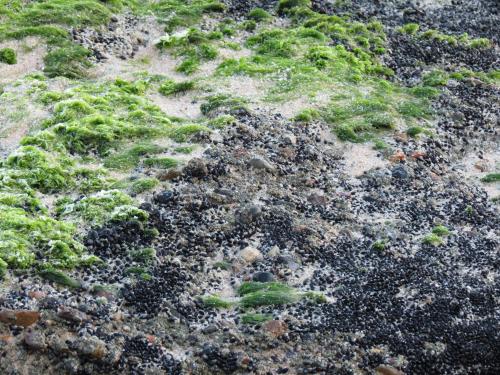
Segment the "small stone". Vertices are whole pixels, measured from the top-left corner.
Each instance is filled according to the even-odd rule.
[[[394,154],[389,157],[389,161],[396,163],[404,161],[406,159],[406,155],[401,151],[399,150],[394,153]]]
[[[308,196],[307,200],[314,205],[323,206],[327,204],[327,200],[325,196],[322,194],[317,193],[313,193]]]
[[[252,280],[258,282],[270,282],[274,281],[274,276],[272,273],[268,272],[258,272],[253,275]]]
[[[188,175],[189,176],[200,178],[204,177],[208,175],[208,169],[206,164],[204,160],[200,158],[194,158],[189,161],[189,162],[187,166],[183,169],[184,174]]]
[[[285,322],[278,320],[271,320],[263,324],[262,328],[264,332],[265,332],[271,336],[276,338],[281,336],[285,334],[287,332],[288,328],[287,324]]]
[[[240,257],[244,262],[249,263],[253,263],[258,260],[262,260],[263,258],[262,253],[254,247],[249,246],[240,251]]]
[[[292,133],[285,133],[282,138],[284,143],[288,145],[295,145],[297,141],[296,136]]]
[[[79,355],[89,357],[93,359],[102,359],[107,353],[106,345],[103,341],[94,336],[89,337],[85,337],[77,339],[73,344],[73,348]]]
[[[157,178],[161,181],[166,181],[175,179],[181,176],[182,175],[182,171],[180,169],[176,168],[172,168],[165,171],[162,171],[157,174]]]
[[[41,332],[35,331],[31,331],[26,334],[24,338],[24,343],[31,349],[38,350],[42,350],[46,348],[47,346],[46,342],[45,337]]]
[[[376,375],[405,375],[404,373],[390,366],[384,365],[379,365],[375,370]]]
[[[0,311],[0,322],[26,327],[35,324],[40,318],[40,313],[36,311],[22,310],[9,310],[8,309]]]
[[[281,253],[279,247],[275,245],[269,250],[268,255],[269,257],[274,258],[278,257],[280,254]]]
[[[64,306],[60,306],[57,313],[58,316],[63,319],[74,323],[80,323],[86,320],[88,320],[88,316],[84,313],[76,309],[70,307]]]
[[[236,215],[236,220],[241,224],[249,224],[252,222],[256,221],[261,215],[262,211],[261,206],[253,204],[246,206],[239,210]]]
[[[269,172],[273,172],[275,169],[270,163],[262,158],[258,157],[253,157],[255,158],[250,159],[248,163],[249,166],[253,168],[261,170],[265,170]]]
[[[393,177],[399,179],[407,179],[409,178],[409,174],[407,170],[404,166],[400,165],[399,165],[394,168],[393,168],[391,172]]]
[[[171,191],[163,191],[156,195],[155,194],[154,201],[157,202],[159,204],[167,204],[173,200],[174,198],[174,193]]]

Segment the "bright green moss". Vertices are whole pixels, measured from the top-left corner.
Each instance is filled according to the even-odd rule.
[[[173,168],[179,165],[179,161],[173,158],[169,157],[155,157],[151,158],[148,158],[144,160],[144,165],[148,167],[160,168],[165,169]],[[183,149],[188,149],[187,147]]]
[[[73,162],[69,158],[55,156],[33,146],[23,146],[9,156],[3,163],[2,167],[5,168],[4,174],[9,176],[13,179],[24,182],[30,187],[45,193],[55,192],[65,190],[73,186],[74,184],[72,173]],[[0,180],[0,189],[3,183]]]
[[[317,292],[310,291],[302,294],[302,297],[315,303],[326,303],[327,301],[327,299],[325,295],[321,293]]]
[[[219,297],[215,296],[210,296],[202,298],[202,300],[205,306],[220,309],[225,309],[229,308],[234,304],[232,303],[224,300]]]
[[[432,233],[439,236],[446,236],[450,234],[450,232],[448,228],[442,225],[437,225],[439,226],[435,226],[432,230]]]
[[[10,48],[3,48],[1,49],[0,50],[0,63],[4,63],[6,64],[13,65],[17,63],[17,59],[16,54],[14,50]]]
[[[121,170],[127,170],[132,168],[138,166],[142,157],[149,155],[157,154],[163,152],[163,148],[159,146],[149,143],[141,143],[131,147],[131,148],[125,151],[116,153],[111,155],[104,160],[104,166],[107,168]]]
[[[136,261],[144,263],[149,263],[153,261],[156,257],[156,252],[154,248],[153,248],[147,247],[149,248],[145,248],[131,252],[131,257]]]
[[[166,24],[166,31],[170,32],[174,30],[178,27],[182,27],[191,26],[195,24],[202,18],[203,14],[214,12],[224,12],[225,7],[221,2],[212,0],[196,0],[188,2],[181,0],[161,0],[152,6],[154,13],[158,16],[160,21]]]
[[[222,110],[230,112],[239,110],[241,109],[246,110],[245,103],[246,105],[246,100],[242,98],[238,97],[232,97],[228,95],[224,94],[219,94],[207,97],[205,102],[200,107],[202,114],[209,116],[218,111]]]
[[[262,306],[271,305],[278,305],[291,304],[297,302],[300,298],[297,294],[282,290],[267,290],[263,289],[255,292],[244,295],[241,299],[240,304],[245,308]]]
[[[425,129],[422,127],[418,126],[414,126],[407,129],[406,132],[410,137],[416,137],[423,133],[425,133]]]
[[[292,288],[285,284],[277,282],[264,283],[262,282],[243,282],[238,289],[238,295],[242,296],[259,291],[264,290],[269,291],[293,292],[293,288]]]
[[[438,86],[446,86],[448,82],[449,77],[448,76],[445,72],[438,70],[433,70],[423,76],[423,81],[424,85],[429,86],[435,87]]]
[[[77,220],[82,220],[86,223],[92,226],[100,226],[110,221],[143,221],[147,220],[147,214],[141,210],[136,209],[133,205],[133,201],[130,196],[117,190],[101,191],[95,194],[87,196],[76,201],[66,198],[59,200],[56,205],[56,212],[61,218]]]
[[[133,182],[130,189],[132,193],[136,194],[140,194],[153,189],[159,185],[159,180],[155,178],[142,178]]]
[[[482,178],[481,179],[482,182],[487,183],[500,182],[500,173],[492,173],[487,175]]]
[[[282,14],[294,7],[311,7],[311,0],[279,0],[277,9],[278,13]]]
[[[4,279],[7,273],[8,264],[0,258],[0,280]]]
[[[195,87],[195,82],[191,81],[187,81],[179,82],[177,83],[171,80],[169,80],[165,82],[159,87],[159,92],[163,95],[167,96],[175,94],[184,93],[194,89]]]
[[[234,116],[230,115],[221,115],[208,121],[208,125],[210,128],[221,129],[226,127],[227,126],[235,124],[237,120]]]
[[[247,17],[252,20],[259,22],[265,21],[271,18],[272,16],[265,10],[261,8],[254,8],[248,13]]]
[[[191,154],[195,149],[195,147],[193,146],[182,146],[180,147],[176,147],[174,150],[175,152],[183,154]]]
[[[420,25],[415,23],[409,23],[396,29],[398,32],[407,34],[412,35],[416,35],[420,28]]]
[[[316,119],[320,118],[320,113],[318,110],[314,109],[307,109],[303,110],[298,114],[294,117],[294,120],[300,122],[310,122]]]
[[[40,276],[45,279],[60,285],[66,286],[70,288],[78,288],[82,285],[78,281],[72,278],[62,271],[49,267],[39,272]]]
[[[372,245],[372,247],[374,250],[381,251],[385,250],[386,246],[386,241],[382,240],[376,240]]]
[[[54,265],[68,267],[74,266],[78,264],[82,261],[81,257],[83,246],[76,242],[73,237],[76,232],[75,226],[69,223],[64,223],[42,215],[35,216],[28,213],[24,209],[5,206],[0,206],[0,257],[13,268],[26,268],[32,265],[35,261],[35,252],[39,252]]]
[[[434,246],[439,246],[443,244],[443,240],[442,237],[436,234],[430,234],[426,236],[425,236],[422,241],[424,244],[428,244]]]
[[[169,133],[169,137],[176,141],[181,143],[186,141],[192,136],[198,133],[205,132],[210,132],[210,129],[205,126],[198,124],[190,124],[179,126],[175,128]]]
[[[272,315],[267,314],[251,313],[246,313],[248,314],[244,314],[241,318],[243,324],[254,325],[263,323],[272,319]]]

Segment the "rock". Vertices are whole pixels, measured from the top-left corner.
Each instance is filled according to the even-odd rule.
[[[284,143],[288,145],[296,145],[297,141],[296,136],[292,133],[285,133],[282,137]]]
[[[327,200],[325,196],[323,194],[315,193],[311,193],[307,198],[308,201],[314,205],[322,206],[327,204]]]
[[[379,365],[375,370],[376,375],[405,375],[404,373],[390,366],[384,365]]]
[[[394,154],[389,157],[389,161],[396,163],[404,161],[406,159],[406,155],[401,151],[399,150],[394,153]]]
[[[91,337],[86,337],[78,338],[73,344],[72,348],[81,356],[89,357],[96,360],[101,359],[105,357],[107,353],[106,345],[104,341],[101,340],[94,336],[89,336]]]
[[[407,179],[409,178],[409,174],[406,168],[402,165],[399,165],[395,167],[391,171],[393,178],[402,179]]]
[[[26,334],[24,338],[24,344],[31,349],[38,350],[42,350],[46,348],[47,347],[47,343],[46,342],[45,337],[41,332],[37,331],[31,331]]]
[[[252,280],[258,282],[270,282],[274,281],[274,276],[272,273],[268,272],[258,272],[253,275]]]
[[[60,306],[57,312],[57,315],[61,318],[70,322],[76,323],[80,323],[86,320],[88,320],[88,316],[84,313],[76,309],[69,307],[62,305],[64,306]]]
[[[173,200],[174,198],[174,193],[171,191],[164,191],[160,193],[156,195],[155,194],[154,200],[156,203],[161,204],[167,204]]]
[[[280,251],[279,247],[275,245],[269,251],[267,255],[272,258],[275,258],[279,256],[281,252]]]
[[[189,162],[187,166],[183,168],[183,173],[189,176],[200,178],[204,177],[208,175],[208,169],[206,164],[204,160],[200,158],[194,158],[189,161]]]
[[[176,168],[172,168],[165,171],[162,171],[157,174],[157,178],[161,181],[166,181],[175,179],[181,176],[182,175],[182,171],[180,169]]]
[[[273,172],[275,169],[269,162],[260,157],[255,157],[251,159],[250,159],[248,163],[249,166],[253,168],[261,170],[265,170],[269,172]]]
[[[276,338],[281,336],[285,334],[287,332],[288,328],[287,324],[285,322],[278,320],[271,320],[263,324],[262,329],[265,332],[269,335]]]
[[[1,311],[0,312],[0,322],[8,324],[16,325],[20,326],[27,327],[36,323],[40,318],[40,313],[36,311],[22,310],[10,310],[6,309]]]
[[[255,261],[262,260],[263,258],[262,253],[254,247],[249,246],[241,250],[239,255],[242,260],[247,263],[254,263]]]
[[[251,204],[251,205],[246,206],[238,211],[236,215],[236,219],[238,223],[243,224],[250,224],[250,223],[255,221],[261,216],[262,210],[260,205]]]

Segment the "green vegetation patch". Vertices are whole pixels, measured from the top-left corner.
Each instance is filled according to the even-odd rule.
[[[263,323],[272,319],[272,315],[267,314],[253,313],[246,313],[248,314],[244,314],[241,318],[243,324],[254,325]]]
[[[13,65],[17,63],[17,58],[16,54],[14,50],[10,48],[3,48],[1,49],[0,50],[0,63],[4,63],[6,64]]]
[[[177,82],[170,80],[165,81],[167,82],[163,82],[159,88],[159,92],[163,95],[168,96],[176,94],[182,94],[194,89],[195,87],[195,81],[189,81]]]
[[[491,173],[481,178],[481,181],[485,183],[487,183],[500,182],[500,173]]]
[[[447,43],[454,46],[464,46],[470,48],[489,48],[493,45],[490,40],[486,38],[472,38],[466,33],[464,33],[459,36],[449,35],[433,29],[429,29],[425,31],[420,31],[420,25],[413,23],[408,23],[396,29],[397,32],[413,36],[416,38],[436,40],[438,41]]]
[[[166,24],[166,32],[171,32],[180,27],[192,26],[200,21],[204,14],[223,12],[225,9],[224,3],[213,0],[192,0],[188,1],[182,0],[161,0],[152,6],[153,11],[157,15],[160,22]]]

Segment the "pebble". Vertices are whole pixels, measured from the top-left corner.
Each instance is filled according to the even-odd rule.
[[[274,276],[272,273],[268,272],[258,272],[253,275],[252,280],[258,282],[270,282],[274,281]]]
[[[249,246],[241,250],[239,255],[242,260],[247,263],[253,263],[264,258],[261,252],[257,249],[253,247]]]
[[[260,157],[254,157],[248,161],[248,165],[253,168],[261,170],[265,170],[269,172],[274,172],[275,168],[269,162],[264,159]]]
[[[30,331],[32,332],[27,332],[24,338],[24,343],[31,349],[38,350],[42,350],[46,348],[47,347],[47,343],[46,342],[45,337],[41,332],[37,331]]]

